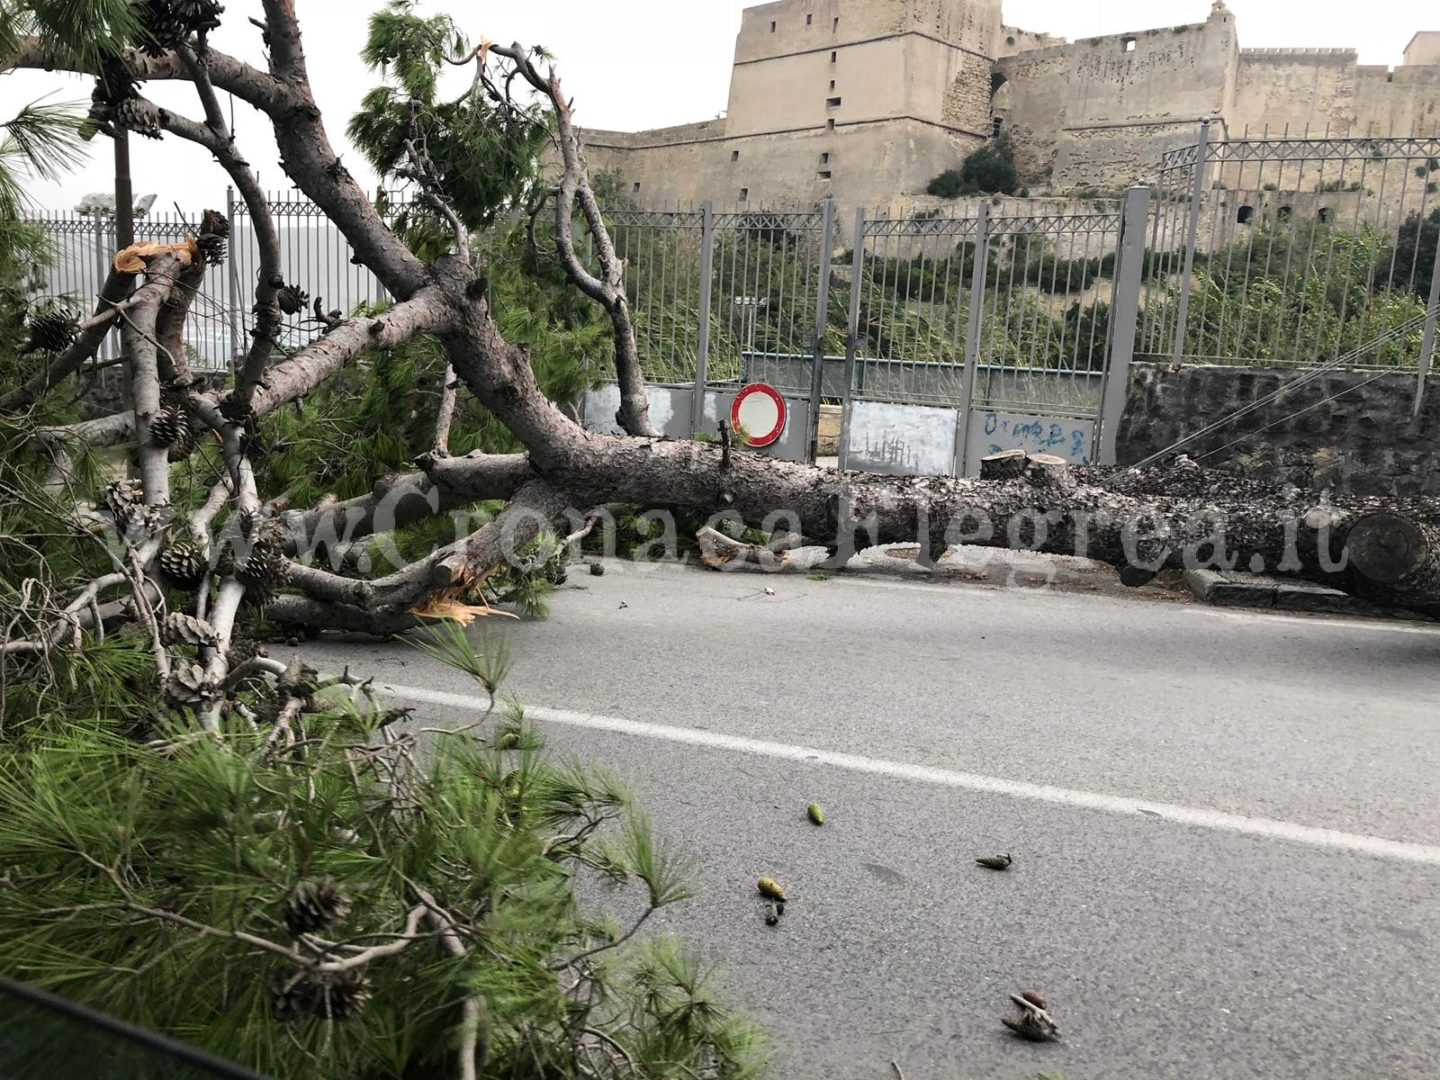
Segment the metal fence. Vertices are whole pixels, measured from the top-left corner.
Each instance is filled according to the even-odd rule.
[[[1433,353],[1437,302],[1440,298],[1440,254],[1435,253],[1433,235],[1440,230],[1440,138],[1224,138],[1207,122],[1195,144],[1166,153],[1158,173],[1139,353],[1172,361],[1298,368],[1329,366],[1371,370],[1424,369]]]
[[[956,429],[949,469],[964,469],[987,444],[972,438],[976,427],[1058,420],[1042,447],[1068,446],[1071,456],[1108,458],[1131,357],[1291,368],[1337,367],[1416,370],[1418,405],[1435,346],[1440,290],[1440,139],[1225,138],[1206,122],[1193,144],[1165,154],[1154,189],[1135,188],[1123,202],[1092,200],[1059,214],[980,202],[958,212],[857,213],[852,221],[837,221],[832,202],[800,210],[622,209],[607,214],[625,271],[644,374],[651,385],[690,388],[691,431],[704,431],[713,393],[760,381],[807,403],[812,446],[823,403],[843,405],[847,430],[865,416],[877,423],[902,423],[879,406],[928,408]],[[286,281],[303,284],[326,311],[382,302],[388,294],[318,207],[296,193],[271,195]],[[186,332],[194,366],[224,369],[242,346],[259,255],[246,208],[228,193],[232,253],[225,272],[208,276]],[[61,250],[47,290],[88,307],[116,248],[110,222],[71,214],[38,216]],[[200,218],[175,212],[137,221],[137,239],[176,241]],[[295,317],[282,343],[298,344],[314,335],[308,312]],[[387,196],[391,212],[403,209],[403,198]],[[891,446],[882,455],[915,462]]]
[[[322,302],[324,310],[353,311],[357,306],[389,300],[387,291],[367,268],[353,262],[348,242],[317,206],[298,193],[275,192],[268,197],[280,244],[282,271],[287,281],[300,283]],[[185,341],[192,367],[204,370],[229,370],[237,350],[243,350],[259,262],[258,244],[244,204],[227,190],[225,208],[231,228],[230,255],[224,272],[206,274],[186,324]],[[118,247],[113,218],[70,211],[41,211],[26,220],[46,229],[57,251],[39,293],[89,314]],[[203,211],[186,212],[174,211],[151,212],[135,221],[136,242],[178,243],[197,230]],[[315,328],[301,312],[282,330],[280,344],[294,348],[314,336]],[[118,331],[108,339],[97,355],[99,362],[119,355]]]

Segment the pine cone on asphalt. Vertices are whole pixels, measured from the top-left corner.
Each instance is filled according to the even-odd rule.
[[[158,562],[159,568],[169,583],[180,589],[192,590],[199,587],[203,580],[207,567],[206,561],[199,548],[189,541],[177,540],[170,543],[161,551]]]
[[[1000,855],[976,858],[976,863],[988,869],[1004,871],[1008,869],[1013,861],[1011,855],[1007,853]]]
[[[351,903],[332,876],[327,875],[321,878],[303,880],[297,883],[283,902],[282,911],[285,924],[291,935],[296,937],[330,928],[344,919],[351,909]]]
[[[287,1022],[314,1018],[338,1021],[351,1019],[362,1011],[371,997],[369,980],[361,971],[353,970],[327,975],[291,969],[277,972],[270,982],[272,1004],[276,1017]]]

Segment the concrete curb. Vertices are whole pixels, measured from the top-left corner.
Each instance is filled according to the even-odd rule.
[[[1308,612],[1356,614],[1370,612],[1370,606],[1342,591],[1300,579],[1198,569],[1185,571],[1184,581],[1198,600],[1215,606],[1261,608]]]

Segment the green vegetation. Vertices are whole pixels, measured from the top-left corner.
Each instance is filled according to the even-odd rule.
[[[944,198],[952,198],[976,194],[1014,194],[1020,185],[1015,163],[1013,146],[1008,135],[1000,135],[969,155],[959,169],[947,170],[932,179],[926,189],[928,194]]]

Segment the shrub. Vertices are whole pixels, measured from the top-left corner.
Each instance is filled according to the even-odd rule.
[[[952,198],[973,194],[1015,194],[1019,187],[1019,178],[1015,166],[1013,145],[1008,135],[1001,135],[969,155],[959,169],[950,169],[936,176],[927,187],[928,194],[944,198]]]

